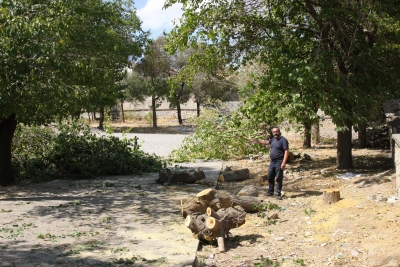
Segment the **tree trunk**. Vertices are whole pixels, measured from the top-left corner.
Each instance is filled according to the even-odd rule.
[[[204,171],[200,168],[196,168],[198,169],[186,170],[182,171],[164,172],[160,172],[159,175],[159,179],[156,180],[156,183],[160,184],[164,184],[166,183],[169,185],[175,183],[183,183],[187,184],[190,183],[194,183],[199,180],[206,179]]]
[[[152,112],[153,124],[153,128],[157,128],[157,122],[156,107],[156,99],[153,95],[152,98]]]
[[[258,191],[257,187],[253,185],[247,185],[241,189],[237,194],[239,196],[249,196],[258,197],[259,194]]]
[[[14,114],[5,119],[0,119],[0,186],[8,186],[14,182],[14,177],[12,167],[12,140],[16,129],[17,123],[15,114]]]
[[[121,101],[121,108],[122,118],[122,122],[125,123],[124,112],[123,105],[123,101]]]
[[[100,110],[99,124],[98,128],[101,129],[103,129],[103,124],[105,116],[105,111],[104,107],[101,107]]]
[[[221,172],[218,178],[218,182],[225,182],[238,181],[242,181],[246,180],[250,178],[249,173],[249,169],[245,168],[244,169],[234,170],[230,170]]]
[[[197,117],[201,116],[200,115],[200,101],[196,101],[197,113]]]
[[[177,111],[178,121],[179,125],[182,125],[183,123],[181,113],[181,107],[179,101],[177,104]]]
[[[72,120],[76,120],[80,118],[81,112],[82,111],[77,111],[71,114]]]
[[[311,123],[305,122],[303,123],[304,131],[304,136],[303,147],[306,148],[310,148],[311,146]]]
[[[249,213],[254,213],[259,211],[259,207],[262,203],[260,199],[258,197],[250,196],[245,196],[231,195],[232,206],[235,207],[235,206],[239,206],[244,209],[244,211],[248,212]]]
[[[362,149],[365,148],[366,148],[367,142],[367,135],[366,124],[364,123],[359,123],[358,126],[358,148]]]
[[[351,122],[347,121],[346,124],[348,130],[342,132],[338,132],[337,135],[338,142],[337,147],[337,168],[340,169],[346,169],[353,168],[352,153],[352,127]]]
[[[313,140],[314,144],[319,145],[321,141],[320,140],[320,129],[319,120],[318,122],[312,125],[312,132]]]

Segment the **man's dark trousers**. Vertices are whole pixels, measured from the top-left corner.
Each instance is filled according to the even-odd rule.
[[[267,178],[268,180],[269,185],[268,194],[273,196],[275,184],[275,177],[276,179],[277,184],[276,191],[278,196],[280,196],[283,185],[283,170],[280,169],[283,160],[279,160],[273,161],[271,159],[270,164]]]

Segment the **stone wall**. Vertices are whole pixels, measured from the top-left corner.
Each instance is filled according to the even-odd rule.
[[[393,145],[392,149],[394,162],[396,171],[396,188],[398,196],[400,197],[400,134],[393,134],[392,137],[393,141]]]

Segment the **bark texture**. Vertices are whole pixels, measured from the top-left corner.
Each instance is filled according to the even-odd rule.
[[[0,186],[6,186],[11,185],[14,181],[14,177],[12,167],[12,153],[11,155],[12,147],[12,142],[17,124],[16,117],[14,114],[6,118],[0,120]]]

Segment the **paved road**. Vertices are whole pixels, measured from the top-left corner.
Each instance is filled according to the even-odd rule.
[[[181,145],[184,138],[188,136],[184,134],[150,134],[134,133],[125,134],[126,137],[130,138],[139,137],[138,142],[144,152],[151,154],[155,154],[161,157],[165,158],[174,150],[180,148]],[[122,138],[122,133],[115,133],[112,135]]]

